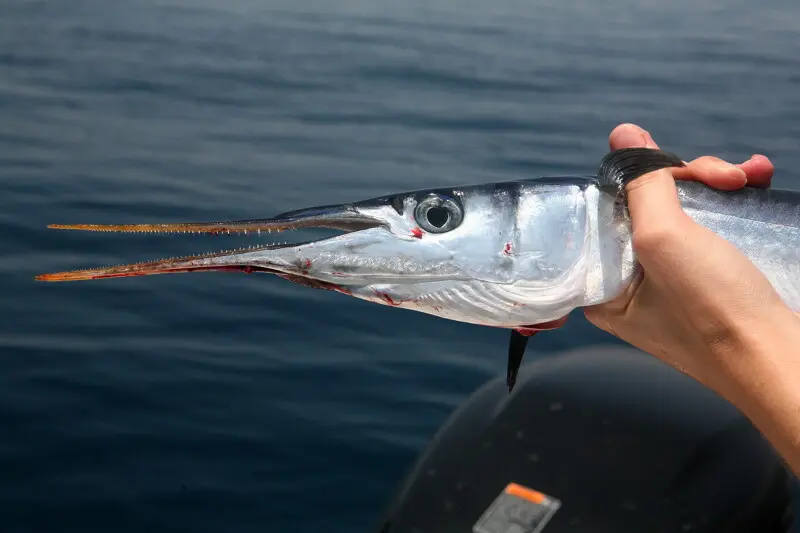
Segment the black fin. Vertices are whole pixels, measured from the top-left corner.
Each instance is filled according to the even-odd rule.
[[[601,162],[597,173],[601,186],[611,188],[617,192],[624,191],[624,187],[632,181],[648,173],[665,168],[685,166],[681,158],[672,153],[650,148],[627,148],[611,152],[605,156]]]
[[[510,340],[508,354],[507,377],[507,385],[510,394],[515,384],[518,372],[521,365],[528,341],[529,336],[524,335],[515,330],[512,330]]]

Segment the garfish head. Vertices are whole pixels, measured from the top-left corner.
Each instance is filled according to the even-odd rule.
[[[328,289],[389,306],[403,307],[466,322],[502,326],[513,325],[521,308],[526,307],[530,319],[552,320],[552,306],[563,308],[563,277],[579,256],[585,232],[585,204],[579,192],[589,181],[532,180],[413,191],[340,205],[327,205],[287,212],[268,219],[168,224],[78,225],[51,225],[58,229],[125,232],[265,233],[310,228],[330,228],[343,233],[311,242],[266,246],[112,267],[39,275],[41,281],[68,281],[204,271],[232,271],[273,274],[310,287]],[[531,288],[539,289],[542,316],[530,310],[538,308]]]
[[[633,261],[629,245],[629,231],[614,232],[627,183],[650,171],[684,164],[676,155],[640,147],[613,151],[602,160],[597,177],[531,180],[409,192],[343,205],[330,205],[288,212],[269,219],[199,223],[115,225],[57,225],[53,228],[96,231],[221,233],[279,231],[316,227],[341,230],[343,235],[297,244],[258,246],[254,248],[112,267],[40,275],[41,281],[67,281],[203,271],[267,272],[310,287],[329,289],[386,305],[405,307],[455,320],[512,329],[508,352],[507,385],[512,391],[529,336],[539,331],[561,327],[570,311],[588,302],[608,301],[620,289]]]

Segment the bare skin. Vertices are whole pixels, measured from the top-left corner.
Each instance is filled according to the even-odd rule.
[[[585,309],[587,318],[596,326],[653,355],[712,389],[736,406],[753,422],[783,457],[796,474],[800,473],[800,337],[800,318],[785,305],[760,271],[731,244],[693,221],[683,212],[678,201],[674,179],[697,180],[717,189],[734,190],[746,185],[769,187],[774,169],[772,163],[764,156],[757,155],[738,166],[708,155],[689,162],[686,168],[661,170],[639,178],[627,187],[633,230],[633,243],[644,273],[623,295],[613,302]],[[632,124],[622,124],[611,133],[610,140],[611,149],[631,147],[658,147],[647,132]]]

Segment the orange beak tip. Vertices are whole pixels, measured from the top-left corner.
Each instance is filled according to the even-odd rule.
[[[59,281],[63,280],[63,275],[57,274],[42,274],[35,276],[34,280],[39,281],[50,282],[55,281]]]

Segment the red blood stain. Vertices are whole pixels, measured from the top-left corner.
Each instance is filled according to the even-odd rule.
[[[399,305],[399,302],[395,302],[389,295],[384,293],[384,294],[381,295],[384,300],[391,305],[395,306]]]
[[[104,274],[95,276],[91,276],[89,279],[93,280],[98,279],[114,278],[125,277],[130,277],[143,276],[147,274],[143,273],[121,273],[119,274]]]
[[[352,292],[348,288],[330,283],[322,281],[290,274],[275,274],[280,277],[289,281],[311,288],[329,290],[347,295],[352,296]]]
[[[418,227],[416,227],[411,230],[412,235],[416,238],[421,239],[423,235],[423,234],[422,230]]]
[[[375,294],[377,295],[391,306],[397,306],[401,303],[394,300],[393,300],[391,296],[386,293],[385,293],[375,290]]]
[[[506,255],[511,255],[512,247],[512,243],[508,242],[505,245],[503,252]]]
[[[246,274],[252,274],[253,270],[254,269],[250,266],[244,266],[242,269],[242,271]]]
[[[263,269],[258,267],[246,266],[206,266],[202,267],[194,267],[172,268],[160,270],[133,272],[109,273],[89,276],[85,278],[91,280],[130,277],[144,276],[155,273],[181,273],[207,271],[227,271],[244,272],[248,269],[251,272],[259,272],[263,271],[268,272],[268,269]]]
[[[304,263],[303,268],[305,269],[309,269],[311,266],[311,260],[309,259],[304,259]]]
[[[564,317],[551,321],[538,324],[522,326],[513,329],[522,335],[527,336],[531,336],[541,331],[558,329],[566,324],[568,316]]]

